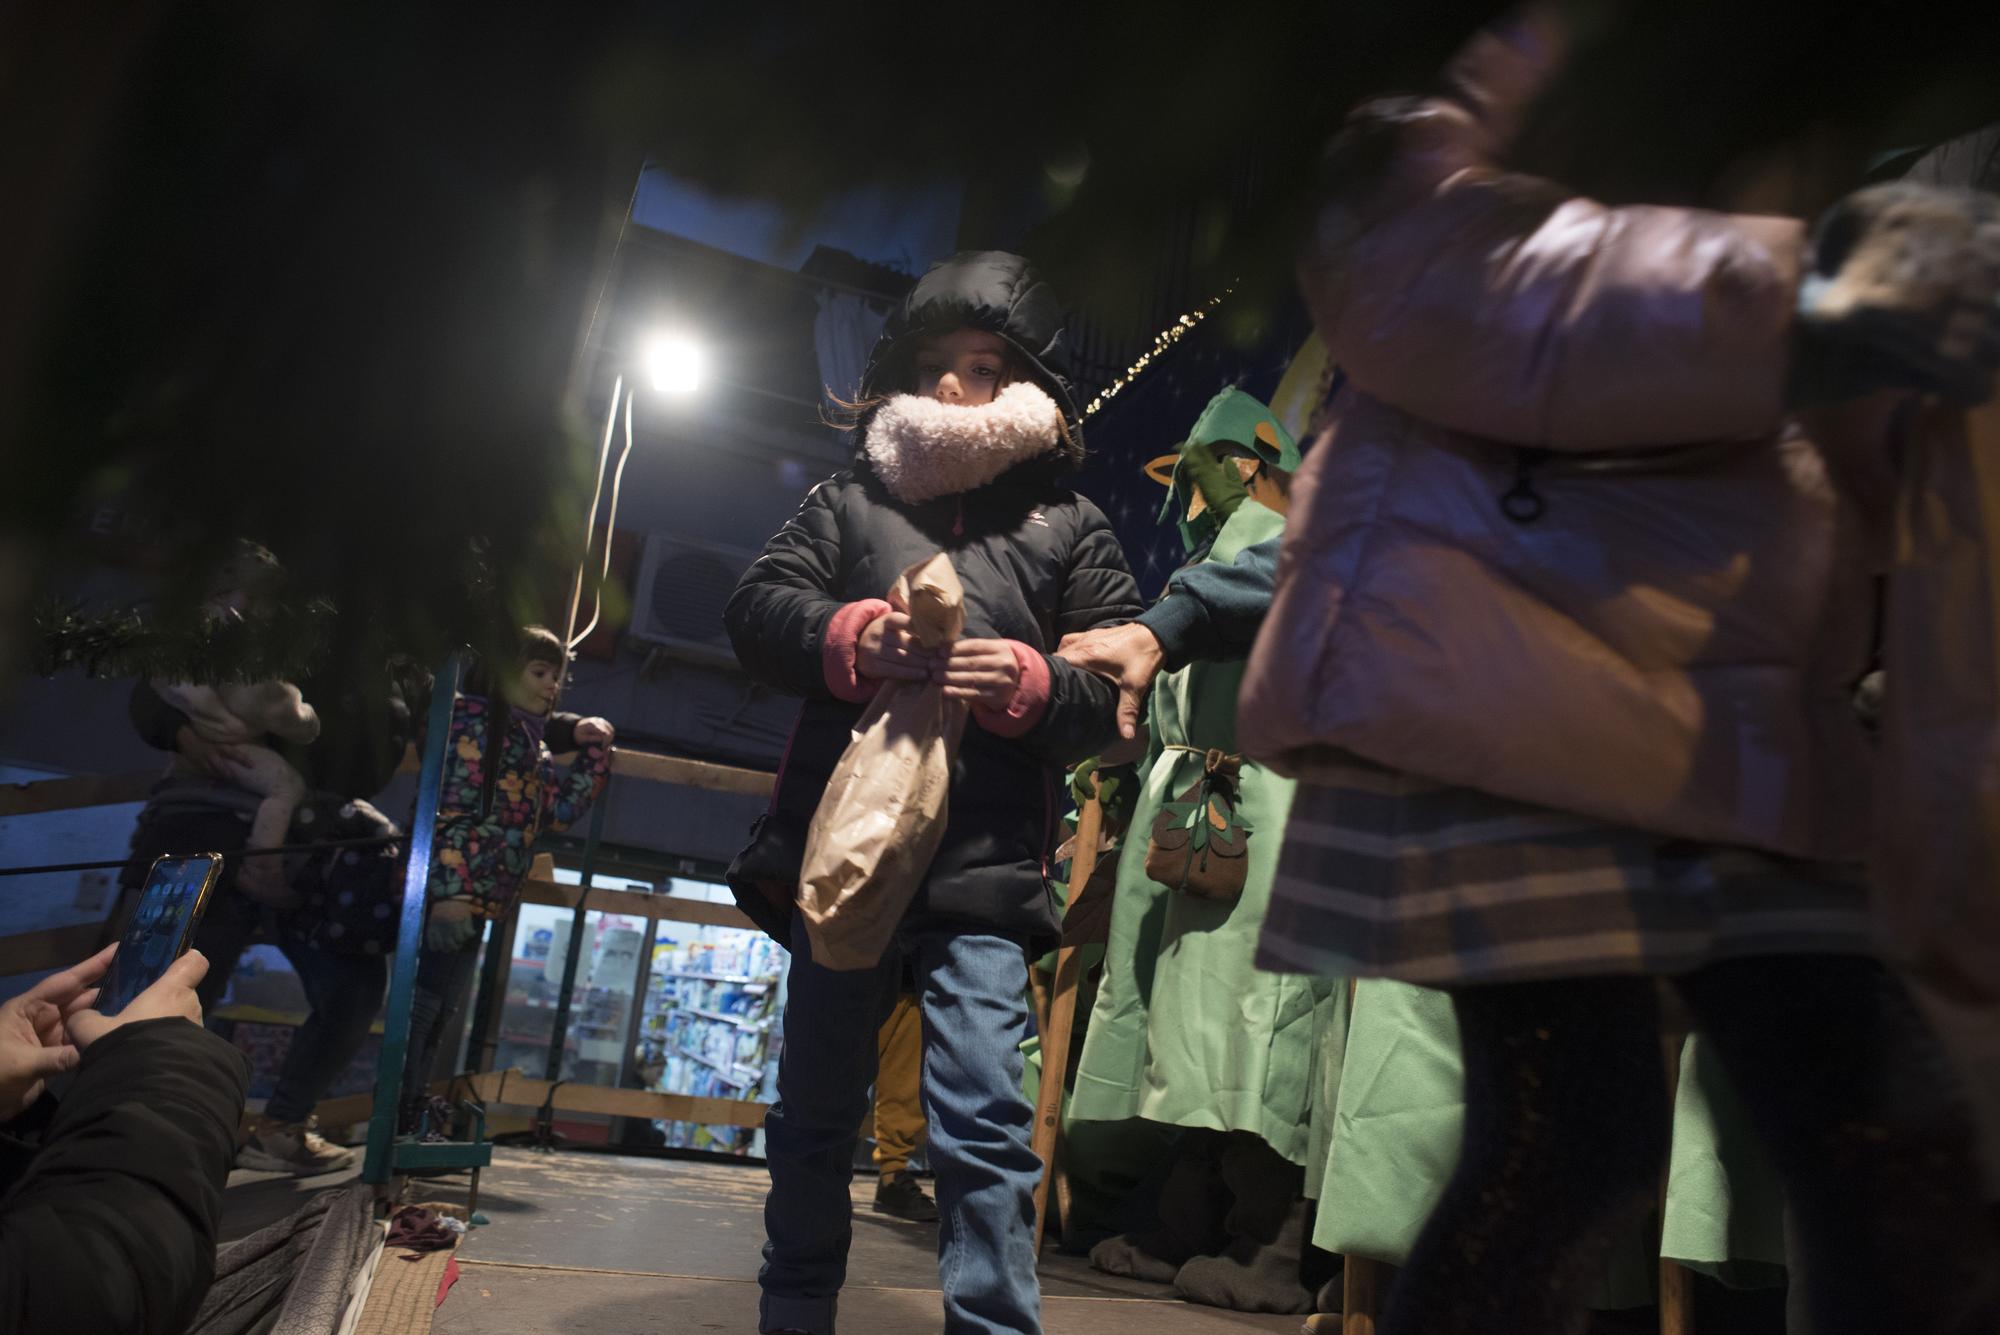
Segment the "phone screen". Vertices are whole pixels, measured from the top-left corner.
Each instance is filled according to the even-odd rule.
[[[223,860],[220,854],[159,858],[153,865],[137,905],[103,982],[95,1009],[106,1015],[115,1015],[155,981],[188,948]]]

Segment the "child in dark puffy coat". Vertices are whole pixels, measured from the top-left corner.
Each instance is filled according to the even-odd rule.
[[[1052,293],[1017,255],[965,253],[932,269],[891,317],[863,375],[856,462],[814,490],[743,578],[726,612],[736,654],[758,680],[806,698],[771,809],[730,874],[740,904],[793,953],[778,1100],[765,1125],[770,1175],[761,1324],[763,1331],[832,1332],[850,1234],[849,1178],[877,1060],[877,1034],[896,1001],[905,958],[913,965],[921,1000],[929,1155],[937,1170],[946,1330],[1039,1332],[1032,1198],[1041,1167],[1029,1144],[1032,1112],[1021,1091],[1028,952],[1047,949],[1060,926],[1045,882],[1063,766],[1094,754],[1117,733],[1113,687],[1051,656],[1063,636],[1137,616],[1139,592],[1104,514],[1060,480],[1081,459],[1080,416],[1060,367],[1061,311]],[[937,680],[972,713],[953,769],[945,834],[888,956],[873,970],[838,972],[815,965],[793,909],[807,828],[855,723],[883,680]],[[883,598],[902,570],[942,550],[965,585],[965,635],[933,656]]]
[[[434,1070],[437,1042],[470,994],[484,922],[505,917],[532,862],[538,835],[567,828],[586,813],[607,782],[614,730],[606,720],[551,714],[569,660],[558,636],[539,626],[523,630],[520,660],[511,680],[478,671],[454,704],[433,849],[426,929],[416,982],[403,1101],[403,1130],[412,1130]],[[566,769],[556,763],[551,745],[578,753]]]

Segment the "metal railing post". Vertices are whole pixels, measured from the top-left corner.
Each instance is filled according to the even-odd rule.
[[[594,805],[580,870],[580,884],[561,979],[557,1012],[548,1052],[545,1079],[551,1082],[563,1080],[561,1069],[586,921],[588,897],[609,803],[607,787]]]
[[[415,807],[408,833],[408,853],[399,923],[362,1178],[371,1185],[386,1183],[393,1171],[393,1145],[408,1049],[416,972],[422,943],[429,871],[461,656],[453,653],[439,673],[433,689]]]

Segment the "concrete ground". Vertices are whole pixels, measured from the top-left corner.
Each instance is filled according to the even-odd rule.
[[[436,1335],[679,1335],[683,1332],[755,1332],[765,1171],[749,1165],[501,1149],[481,1180],[479,1208],[492,1223],[473,1232],[460,1249],[461,1279],[435,1316]],[[1047,1335],[1119,1334],[1220,1335],[1298,1331],[1301,1318],[1252,1316],[1183,1304],[1164,1289],[1097,1274],[1081,1258],[1060,1256],[1050,1247],[1041,1268]],[[843,1331],[880,1335],[937,1331],[942,1326],[933,1229],[872,1214],[873,1178],[857,1178],[854,1242],[840,1316]],[[293,1180],[241,1171],[232,1177],[225,1233],[237,1237],[296,1209],[304,1195],[344,1179]],[[419,1184],[420,1198],[463,1203],[465,1178]]]

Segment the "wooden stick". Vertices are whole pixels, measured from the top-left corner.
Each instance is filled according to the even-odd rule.
[[[1063,1096],[1067,1082],[1070,1048],[1082,963],[1079,948],[1066,944],[1059,949],[1047,1028],[1041,1037],[1041,1075],[1033,1134],[1033,1146],[1044,1167],[1035,1195],[1034,1247],[1039,1255],[1046,1224],[1047,1207],[1056,1164]],[[1071,867],[1067,905],[1076,905],[1094,872],[1102,823],[1102,808],[1097,798],[1090,798],[1080,809]]]
[[[1342,1285],[1343,1291],[1340,1324],[1341,1335],[1375,1335],[1376,1323],[1391,1267],[1377,1259],[1349,1254],[1343,1257]],[[1351,1026],[1358,989],[1356,979],[1350,977],[1347,981],[1348,1021]]]
[[[1374,1258],[1346,1255],[1343,1265],[1342,1335],[1375,1335],[1382,1295],[1392,1268]]]
[[[1661,1254],[1659,1261],[1658,1300],[1661,1335],[1692,1335],[1692,1275],[1685,1267]],[[1669,1107],[1675,1106],[1680,1074],[1684,1035],[1671,1032],[1662,1039]],[[1661,1223],[1664,1230],[1671,1163],[1662,1168],[1659,1196]]]

